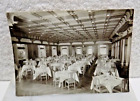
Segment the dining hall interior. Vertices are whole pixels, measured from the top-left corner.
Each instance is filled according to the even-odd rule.
[[[129,92],[129,71],[130,61],[131,47],[132,35],[133,17],[134,9],[111,9],[109,10],[59,10],[49,11],[27,12],[11,12],[7,13],[9,28],[11,36],[13,51],[14,62],[15,70],[16,94],[18,96],[29,96],[49,94],[61,94],[96,93],[108,93]]]

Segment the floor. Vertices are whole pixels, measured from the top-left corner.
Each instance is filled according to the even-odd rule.
[[[14,101],[41,101],[39,100],[44,101],[61,101],[65,100],[69,101],[73,100],[74,101],[80,100],[81,101],[89,101],[93,100],[98,101],[140,101],[140,95],[139,97],[140,91],[140,85],[139,87],[140,82],[140,78],[130,78],[130,92],[128,93],[120,93],[106,94],[108,93],[102,94],[80,94],[76,95],[70,94],[65,96],[63,95],[52,95],[36,96],[32,96],[20,97],[15,95],[15,86],[14,79],[13,79],[10,81],[0,81],[0,101],[11,101],[11,98]]]
[[[29,78],[23,79],[19,82],[20,81],[16,81],[16,95],[19,96],[33,96],[38,95],[55,94],[70,94],[87,93],[95,93],[95,91],[91,90],[90,89],[91,82],[92,80],[92,76],[96,68],[95,62],[94,60],[92,64],[89,68],[88,66],[86,72],[84,76],[83,75],[79,75],[79,81],[81,82],[77,83],[76,82],[76,87],[75,89],[71,88],[70,89],[69,91],[67,88],[63,87],[64,88],[59,88],[57,85],[56,88],[53,84],[52,78],[50,78],[46,81],[47,80],[40,81],[42,80],[34,80],[33,82],[32,77],[30,74],[28,77]],[[118,89],[120,89],[119,87]]]
[[[67,94],[82,93],[94,93],[92,92],[94,91],[90,90],[91,78],[86,76],[82,76],[82,74],[79,78],[80,82],[76,84],[76,88],[74,89],[75,88],[70,88],[70,90],[66,89],[68,88],[63,87],[59,88],[58,85],[55,87],[52,82],[53,82],[51,77],[50,79],[46,81],[47,80],[40,81],[42,80],[38,80],[34,81],[30,79],[22,80],[19,82],[17,80],[16,85],[16,92],[17,90],[16,94],[19,96],[27,96],[38,95],[53,94]]]
[[[46,81],[47,80],[40,81],[42,80],[37,80],[33,81],[32,78],[32,76],[28,76],[28,78],[27,79],[23,79],[19,82],[20,81],[16,81],[16,95],[19,96],[33,96],[38,95],[55,94],[68,94],[85,93],[94,93],[94,91],[89,89],[91,88],[90,87],[92,79],[93,72],[94,72],[96,67],[94,63],[94,61],[90,67],[87,66],[86,72],[84,76],[83,75],[79,75],[79,83],[76,83],[76,88],[74,89],[72,88],[71,87],[69,91],[68,89],[64,87],[65,88],[59,88],[58,86],[54,87],[53,83],[52,78],[50,78]]]

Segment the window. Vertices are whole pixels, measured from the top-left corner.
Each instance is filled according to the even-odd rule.
[[[87,49],[87,54],[93,54],[93,47],[92,46],[88,46]]]
[[[107,45],[100,45],[100,55],[106,55],[107,53]]]
[[[38,53],[39,57],[46,57],[46,50],[45,46],[41,45],[38,45]]]
[[[68,47],[69,46],[62,46],[61,49],[61,55],[68,55],[69,54],[68,50],[69,52]]]
[[[52,56],[58,55],[57,54],[57,50],[56,46],[52,46]]]
[[[82,54],[82,47],[76,47],[76,54]]]

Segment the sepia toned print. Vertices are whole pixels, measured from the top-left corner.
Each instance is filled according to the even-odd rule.
[[[63,11],[59,10],[53,11],[27,12],[11,12],[7,13],[7,15],[11,37],[13,49],[15,68],[16,96],[31,96],[49,94],[70,94],[87,93],[91,94],[100,93],[112,93],[129,92],[129,69],[130,61],[131,45],[132,33],[133,19],[134,9],[113,9],[111,10],[73,10]]]

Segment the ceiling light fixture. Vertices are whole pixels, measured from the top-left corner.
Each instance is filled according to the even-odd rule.
[[[33,20],[29,20],[27,21],[31,21]]]
[[[68,12],[71,14],[69,15],[74,15],[72,11]]]
[[[91,13],[91,10],[88,10],[89,13]]]
[[[71,13],[72,16],[75,14]]]
[[[107,15],[108,16],[110,16],[109,12]]]
[[[104,24],[107,25],[107,23]]]
[[[78,20],[76,17],[75,20]]]

